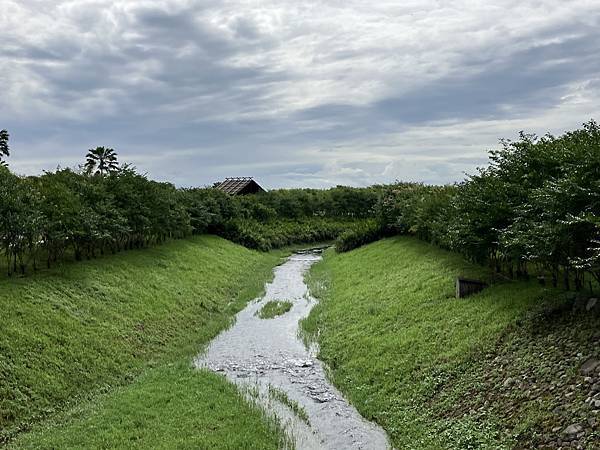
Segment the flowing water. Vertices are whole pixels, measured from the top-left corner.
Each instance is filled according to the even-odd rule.
[[[307,316],[317,300],[310,296],[303,276],[311,265],[320,259],[320,249],[293,254],[286,262],[275,269],[275,278],[266,287],[265,296],[251,303],[237,315],[235,324],[215,338],[204,353],[198,356],[195,362],[196,366],[222,373],[246,392],[251,392],[269,413],[279,418],[298,449],[385,449],[389,447],[387,436],[381,428],[361,417],[357,410],[347,402],[339,391],[328,382],[323,365],[316,357],[316,348],[307,349],[298,335],[299,321]],[[256,314],[264,304],[271,300],[285,300],[294,303],[290,311],[272,319],[261,319]],[[294,412],[291,405],[298,405],[306,414]]]

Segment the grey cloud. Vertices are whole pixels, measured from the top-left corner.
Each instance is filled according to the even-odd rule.
[[[552,22],[527,35],[482,43],[476,50],[455,48],[456,57],[449,58],[441,49],[405,46],[400,37],[406,30],[398,28],[398,39],[381,40],[362,47],[339,36],[349,36],[334,19],[317,29],[321,17],[305,17],[297,23],[279,5],[266,0],[257,15],[245,11],[243,3],[171,0],[167,2],[101,2],[54,13],[66,26],[53,27],[46,38],[29,39],[25,33],[0,31],[5,44],[0,50],[0,58],[8,69],[1,77],[19,95],[0,99],[0,128],[9,128],[13,137],[13,166],[30,172],[77,159],[91,145],[115,146],[124,160],[130,159],[153,176],[183,185],[207,184],[225,175],[257,175],[270,187],[289,185],[328,185],[342,182],[360,185],[406,177],[430,182],[460,180],[463,171],[484,163],[486,149],[507,133],[536,124],[543,132],[577,125],[600,111],[592,99],[600,98],[598,83],[600,35],[582,5],[580,23]],[[440,69],[434,79],[429,72],[415,73],[392,64],[398,51],[422,51],[440,60]],[[370,81],[381,86],[368,95],[363,91]],[[267,33],[259,21],[271,13]],[[349,89],[344,83],[355,74],[358,82]],[[366,67],[370,59],[380,62],[383,67]],[[408,61],[420,61],[421,55],[406,55]],[[358,7],[355,18],[359,24],[364,11]],[[490,129],[498,131],[490,141]],[[27,113],[13,114],[19,108]]]
[[[227,54],[235,50],[229,41],[200,22],[196,20],[192,11],[171,12],[153,8],[146,8],[135,11],[133,27],[142,32],[137,41],[146,45],[157,46],[173,51],[189,43],[193,43],[202,49],[206,49],[208,54]]]
[[[365,106],[356,106],[348,104],[328,104],[304,110],[297,115],[298,120],[311,121],[321,121],[331,124],[330,128],[315,134],[352,135],[388,130],[402,126],[452,119],[456,120],[489,119],[518,115],[556,106],[565,94],[569,83],[588,79],[591,75],[600,73],[600,60],[597,56],[597,50],[600,46],[600,35],[588,29],[588,34],[578,37],[568,38],[561,42],[538,45],[511,54],[509,58],[497,60],[489,56],[482,60],[478,58],[471,60],[467,58],[455,73],[398,96],[392,96]]]
[[[260,32],[255,23],[247,19],[242,17],[237,17],[230,26],[230,27],[234,32],[237,37],[252,41],[258,40],[261,36]]]

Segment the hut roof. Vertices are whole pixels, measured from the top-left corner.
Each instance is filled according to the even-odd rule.
[[[228,177],[222,182],[216,184],[215,187],[220,190],[232,195],[236,195],[250,193],[262,192],[265,190],[251,177]]]

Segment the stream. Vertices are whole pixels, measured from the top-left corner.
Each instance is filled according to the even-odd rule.
[[[308,349],[299,337],[299,321],[307,316],[317,301],[310,295],[303,275],[321,256],[321,250],[316,249],[297,253],[288,258],[285,263],[275,268],[273,281],[267,284],[265,296],[252,302],[243,310],[237,314],[235,324],[215,338],[204,352],[195,359],[195,366],[224,374],[230,380],[237,384],[241,391],[253,398],[270,414],[278,418],[298,449],[386,449],[390,447],[385,432],[378,426],[365,420],[357,411],[327,379],[324,366],[316,357],[317,351],[316,345]],[[261,319],[256,314],[269,300],[285,300],[293,303],[291,310],[284,314],[271,319]],[[298,409],[304,411],[298,415]]]

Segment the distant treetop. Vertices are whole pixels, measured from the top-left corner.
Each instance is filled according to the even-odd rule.
[[[119,166],[118,167],[117,155],[114,149],[105,147],[97,147],[94,149],[90,149],[87,154],[86,157],[85,169],[87,173],[102,176],[117,171]]]
[[[0,130],[0,165],[4,165],[6,164],[3,160],[4,157],[8,157],[10,155],[10,151],[8,143],[9,139],[9,134],[7,130],[3,129],[4,130]]]

